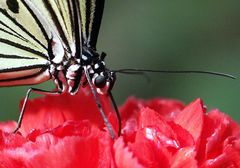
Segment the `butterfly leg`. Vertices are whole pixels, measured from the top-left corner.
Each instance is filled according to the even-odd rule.
[[[104,112],[101,104],[97,95],[97,94],[96,90],[95,90],[89,74],[88,70],[86,66],[84,66],[84,70],[86,77],[86,78],[91,89],[91,91],[95,100],[97,106],[104,121],[104,122],[106,125],[113,140],[115,137],[114,132],[112,127]]]
[[[57,95],[62,93],[58,91],[48,91],[35,88],[29,88],[25,96],[23,104],[21,110],[20,114],[18,119],[17,126],[13,132],[16,133],[19,129],[21,127],[23,116],[24,118],[24,115],[27,104],[30,94],[33,92],[40,94],[44,94]]]

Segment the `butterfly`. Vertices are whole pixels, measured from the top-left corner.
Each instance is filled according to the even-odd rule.
[[[99,100],[97,94],[109,95],[115,108],[119,122],[119,133],[120,135],[121,125],[120,116],[115,102],[111,93],[112,88],[116,79],[115,73],[106,68],[104,60],[106,53],[99,54],[96,49],[96,45],[104,8],[104,0],[0,0],[0,7],[0,86],[11,86],[37,84],[52,79],[56,85],[58,91],[46,91],[34,88],[30,88],[27,92],[16,130],[20,128],[28,98],[31,92],[35,92],[51,94],[59,94],[67,92],[72,95],[76,94],[86,82],[90,87],[96,101],[98,108],[109,131],[113,139],[115,135],[112,128],[103,110]]]
[[[109,96],[115,110],[119,124],[118,136],[121,132],[121,118],[118,109],[111,92],[116,80],[116,73],[129,74],[143,74],[147,72],[170,73],[203,73],[223,76],[235,79],[232,75],[209,71],[179,71],[159,70],[131,69],[109,70],[106,66],[104,60],[106,54],[97,52],[96,45],[102,18],[104,6],[104,0],[0,0],[0,86],[10,86],[39,84],[48,80],[52,79],[56,85],[57,91],[46,91],[39,89],[31,88],[27,91],[18,121],[18,125],[15,132],[20,128],[28,98],[31,92],[36,92],[46,94],[59,94],[67,92],[72,95],[76,94],[85,84],[89,85],[97,106],[107,127],[112,138],[115,137],[114,132],[105,114],[98,98],[98,94]]]

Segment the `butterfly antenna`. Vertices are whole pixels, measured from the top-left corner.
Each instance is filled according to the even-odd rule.
[[[113,96],[110,90],[108,93],[110,97],[111,101],[116,113],[118,121],[118,136],[122,135],[121,134],[122,125],[121,118],[119,111]]]
[[[125,72],[124,70],[123,72],[119,72],[119,73],[129,75],[140,75],[144,77],[146,77],[144,78],[148,81],[146,82],[150,82],[150,78],[148,74],[145,73],[147,72],[131,72],[127,71]],[[118,72],[118,70],[116,71],[112,71],[114,72]]]
[[[199,74],[206,74],[218,76],[234,79],[236,79],[236,77],[230,74],[218,72],[212,71],[193,70],[157,70],[141,69],[120,69],[118,70],[112,71],[116,73],[127,74],[131,74],[139,72],[140,74],[140,72],[145,73],[169,73],[176,74],[180,73],[182,74],[186,73]]]

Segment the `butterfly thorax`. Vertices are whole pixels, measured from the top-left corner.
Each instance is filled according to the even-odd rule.
[[[85,68],[88,71],[91,81],[96,88],[97,92],[101,94],[104,94],[111,90],[116,80],[115,73],[106,68],[104,60],[105,56],[105,53],[99,54],[93,49],[84,45],[82,48],[82,52],[81,56],[72,55],[65,51],[65,55],[60,63],[53,62],[56,56],[52,57],[50,69],[50,73],[56,85],[59,92],[68,92],[73,95],[77,93],[81,85],[83,87],[88,83],[84,71]]]

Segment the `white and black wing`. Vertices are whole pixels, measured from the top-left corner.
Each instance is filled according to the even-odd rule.
[[[81,57],[82,47],[83,44],[90,48],[95,49],[103,12],[104,0],[1,0],[0,3],[0,80],[0,86],[31,84],[39,83],[49,79],[51,76],[47,70],[48,69],[53,56],[57,58],[63,57],[57,57],[56,51],[52,51],[53,45],[57,41],[58,45],[62,47],[62,56],[67,57],[76,56]]]
[[[99,31],[101,23],[104,7],[104,0],[79,0],[80,8],[81,21],[82,33],[83,43],[88,46],[94,48],[92,49],[96,49],[96,45]]]
[[[37,83],[46,80],[50,75],[46,74],[40,78],[34,78],[38,76],[43,73],[48,65],[48,37],[41,27],[41,25],[36,19],[26,6],[23,1],[11,0],[2,0],[0,3],[0,86],[9,85],[17,85]]]
[[[26,0],[1,0],[0,3],[0,86],[2,86],[32,84],[39,83],[49,79],[50,75],[47,70],[52,51],[49,50],[49,46],[52,38],[59,39],[60,43],[71,53],[71,50],[75,48],[74,43],[74,34],[71,8],[72,4],[66,0],[53,0],[49,1],[43,0],[36,0],[32,1]]]

